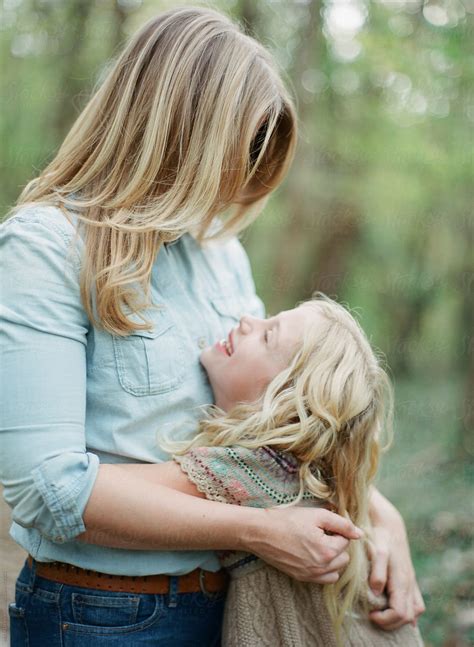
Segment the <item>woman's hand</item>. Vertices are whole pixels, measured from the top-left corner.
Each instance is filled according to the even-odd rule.
[[[350,521],[324,508],[313,509],[296,506],[284,509],[265,509],[266,523],[246,541],[245,549],[297,580],[323,584],[336,582],[339,578],[339,571],[344,569],[350,560],[347,550],[350,539],[357,540],[362,536],[362,532]],[[325,531],[338,534],[326,534]]]
[[[369,555],[371,562],[371,570],[368,582],[375,594],[379,594],[386,590],[389,607],[381,611],[374,611],[370,613],[370,619],[382,628],[388,630],[392,630],[410,622],[416,627],[417,618],[426,610],[421,593],[416,580],[416,576],[411,558],[409,545],[404,521],[394,506],[373,487],[370,513],[373,527],[372,540],[369,544]]]

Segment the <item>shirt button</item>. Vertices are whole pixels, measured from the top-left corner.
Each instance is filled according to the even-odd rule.
[[[199,348],[204,349],[207,345],[207,341],[205,337],[200,337],[198,340],[198,344]]]

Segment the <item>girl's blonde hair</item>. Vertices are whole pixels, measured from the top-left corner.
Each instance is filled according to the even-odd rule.
[[[153,263],[162,243],[176,239],[189,231],[200,241],[236,234],[260,213],[270,193],[281,183],[293,159],[297,135],[297,122],[294,106],[270,54],[257,41],[245,34],[227,16],[208,8],[185,6],[167,11],[149,20],[131,39],[98,86],[49,165],[25,187],[10,215],[26,204],[47,204],[75,210],[84,229],[85,255],[81,273],[81,298],[92,324],[119,335],[150,327],[150,323],[138,324],[125,315],[151,307],[150,280]],[[139,302],[139,289],[144,291],[145,301]],[[95,289],[97,316],[92,306]]]
[[[350,542],[350,563],[336,583],[324,586],[325,600],[338,637],[356,601],[360,602],[366,611],[368,567],[366,542],[370,539],[370,527],[368,511],[370,486],[377,469],[380,452],[388,448],[392,439],[393,394],[390,381],[361,327],[346,308],[318,292],[312,299],[299,306],[313,309],[319,316],[317,327],[307,327],[305,335],[289,366],[275,377],[258,400],[250,403],[237,403],[227,414],[212,406],[199,424],[198,432],[192,441],[167,442],[164,448],[180,455],[195,446],[242,446],[248,448],[267,446],[292,453],[299,461],[300,490],[297,498],[288,505],[297,505],[307,490],[339,514],[349,518],[367,533],[363,540]],[[387,443],[382,447],[382,434],[386,435]]]

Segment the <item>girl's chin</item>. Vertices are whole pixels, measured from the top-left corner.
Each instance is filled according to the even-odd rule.
[[[213,366],[219,363],[219,359],[218,354],[212,347],[207,347],[201,352],[199,356],[199,360],[201,364],[204,368],[208,374],[212,374],[213,370]]]
[[[219,366],[222,360],[228,360],[229,358],[226,352],[221,349],[216,343],[215,345],[206,347],[199,355],[199,359],[201,363],[206,369],[212,367],[212,365],[218,363]]]
[[[200,361],[204,366],[207,358],[212,354],[212,347],[207,347],[200,353],[199,358]]]

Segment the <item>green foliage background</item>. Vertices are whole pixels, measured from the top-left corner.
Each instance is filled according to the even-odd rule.
[[[469,595],[473,582],[472,522],[473,392],[473,285],[472,152],[473,148],[474,0],[397,1],[335,0],[218,0],[204,4],[228,12],[272,51],[297,102],[301,133],[296,160],[283,186],[275,192],[264,213],[242,236],[252,262],[257,287],[271,314],[321,290],[355,307],[374,344],[386,354],[395,381],[397,402],[396,441],[383,463],[378,486],[399,507],[407,522],[415,563],[428,610],[419,622],[427,645],[464,645],[473,640],[474,621]],[[144,0],[3,0],[0,16],[0,35],[2,108],[0,118],[2,182],[0,188],[1,217],[14,204],[23,186],[49,162],[86,100],[93,85],[128,36],[153,15],[180,2]]]

